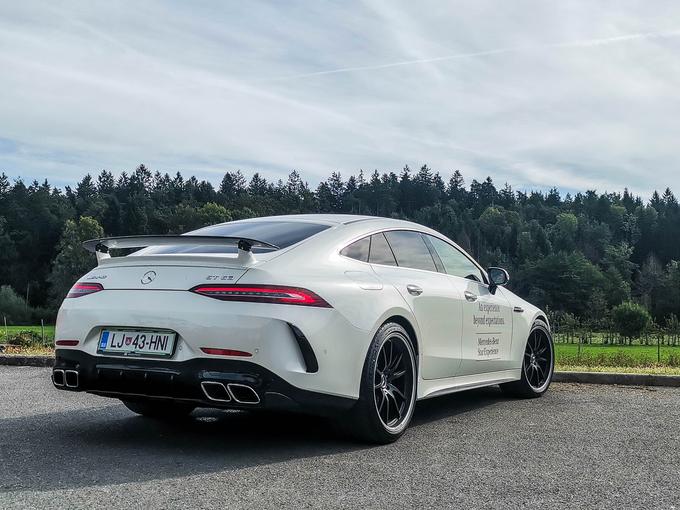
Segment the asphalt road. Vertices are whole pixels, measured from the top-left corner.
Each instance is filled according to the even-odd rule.
[[[169,425],[134,416],[115,400],[58,391],[51,387],[48,368],[0,367],[0,508],[92,508],[103,507],[166,508],[512,508],[680,508],[680,390],[663,388],[652,389],[555,384],[544,398],[530,401],[507,400],[494,388],[458,394],[420,403],[410,431],[396,444],[377,448],[354,443],[329,431],[323,420],[294,416],[279,416],[201,410],[185,423]]]

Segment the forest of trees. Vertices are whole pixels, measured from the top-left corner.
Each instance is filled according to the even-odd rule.
[[[12,181],[0,173],[0,312],[16,323],[42,318],[53,319],[59,304],[72,282],[96,262],[78,244],[84,239],[104,235],[182,233],[204,225],[256,216],[299,213],[353,213],[403,218],[427,225],[454,239],[484,265],[504,266],[511,272],[511,289],[526,299],[557,314],[566,312],[596,327],[611,321],[613,307],[633,300],[647,308],[659,326],[675,321],[680,312],[680,205],[669,188],[645,201],[627,191],[597,194],[594,190],[563,196],[557,190],[525,192],[497,186],[491,178],[467,184],[458,170],[446,179],[426,166],[415,172],[406,167],[400,172],[343,177],[336,172],[312,190],[294,170],[286,181],[269,182],[257,173],[247,178],[239,171],[226,173],[217,189],[208,181],[152,172],[142,165],[132,172],[115,175],[104,170],[95,178],[88,174],[73,188],[58,189],[48,183]]]

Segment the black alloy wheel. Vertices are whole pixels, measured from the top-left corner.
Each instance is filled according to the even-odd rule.
[[[394,442],[402,435],[410,423],[414,410],[417,392],[417,361],[413,341],[404,327],[397,323],[387,322],[378,329],[369,348],[364,365],[360,386],[360,396],[348,420],[342,425],[354,436],[367,442],[383,444]]]
[[[546,392],[552,380],[554,369],[554,348],[551,333],[546,323],[540,319],[535,321],[528,338],[523,355],[520,380],[502,384],[500,386],[504,393],[515,397],[526,398],[532,398],[539,397]]]
[[[552,348],[550,341],[542,331],[535,329],[531,334],[527,342],[524,357],[523,369],[528,382],[535,391],[540,391],[552,374],[552,359],[553,355]]]
[[[401,337],[390,337],[383,343],[376,361],[374,380],[374,393],[376,410],[383,424],[390,429],[398,428],[406,416],[411,400],[413,388],[413,373],[411,369],[411,357],[408,346]]]

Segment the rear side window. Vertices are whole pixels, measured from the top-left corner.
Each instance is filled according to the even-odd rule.
[[[385,236],[393,252],[397,262],[400,267],[405,267],[432,271],[436,271],[436,267],[431,254],[421,234],[413,231],[391,231],[385,232]]]
[[[340,251],[341,255],[354,259],[365,262],[367,262],[369,257],[370,237],[366,237],[347,246]]]
[[[329,228],[328,225],[304,222],[276,221],[243,221],[211,226],[183,234],[188,236],[196,235],[232,237],[240,237],[253,239],[266,242],[282,248],[288,247]],[[237,247],[233,246],[165,246],[145,249],[143,254],[211,253],[237,253]],[[271,249],[254,247],[252,252],[259,253],[271,251]]]
[[[384,234],[381,233],[371,236],[371,241],[369,261],[371,263],[394,266],[397,265],[394,255],[390,247],[385,238]]]

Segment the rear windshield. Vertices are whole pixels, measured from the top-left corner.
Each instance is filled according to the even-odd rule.
[[[266,242],[282,248],[286,248],[322,231],[328,229],[328,225],[304,222],[268,221],[238,222],[211,226],[183,234],[188,236],[195,235],[233,237],[241,237]],[[167,246],[147,248],[143,254],[219,253],[237,253],[237,246]],[[269,248],[255,247],[251,250],[255,253],[274,251]]]

